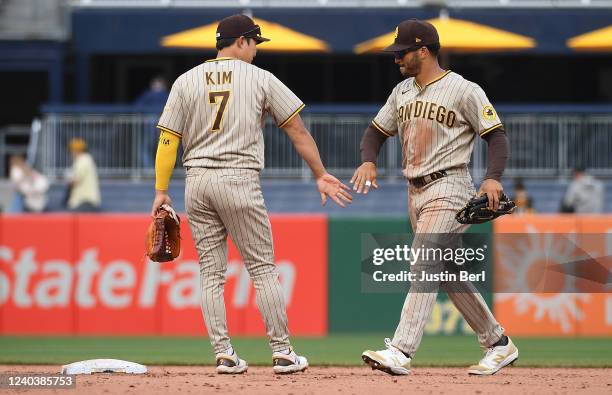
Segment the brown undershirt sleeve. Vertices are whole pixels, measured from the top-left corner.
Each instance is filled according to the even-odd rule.
[[[483,179],[492,179],[500,181],[508,159],[509,157],[509,141],[507,137],[506,132],[502,126],[488,133],[483,137],[487,143],[488,147],[487,156],[487,171]]]
[[[361,157],[362,162],[372,162],[376,164],[377,159],[380,149],[388,137],[386,136],[371,125],[369,125],[362,137],[360,145]]]

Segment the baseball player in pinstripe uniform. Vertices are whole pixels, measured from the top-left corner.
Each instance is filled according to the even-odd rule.
[[[428,234],[459,234],[466,231],[467,225],[458,224],[454,216],[476,193],[467,166],[477,134],[488,143],[488,166],[485,178],[480,187],[479,194],[487,193],[490,209],[497,209],[502,188],[500,180],[509,152],[506,133],[493,107],[480,87],[453,72],[441,69],[436,58],[440,47],[437,31],[430,23],[413,19],[402,22],[397,28],[395,42],[384,50],[395,54],[395,61],[405,79],[397,85],[364,134],[361,145],[363,163],[356,171],[351,180],[357,193],[368,193],[371,186],[377,188],[376,175],[376,159],[381,146],[387,138],[399,135],[402,149],[404,174],[408,178],[410,223],[415,234],[413,247],[419,247]],[[476,334],[481,345],[488,350],[479,364],[469,367],[469,374],[491,375],[518,358],[518,350],[495,319],[482,297],[471,283],[458,281],[430,284],[427,291],[420,292],[417,284],[412,284],[404,304],[399,324],[392,340],[386,339],[386,350],[365,351],[361,358],[373,368],[392,374],[408,374],[411,360],[420,344],[424,328],[436,300],[438,287],[443,288]],[[417,262],[411,270],[427,270],[432,267],[432,262]]]
[[[304,125],[299,114],[304,105],[298,97],[272,74],[251,64],[256,52],[256,45],[269,40],[261,36],[261,30],[247,15],[234,15],[220,21],[217,30],[217,56],[177,77],[157,126],[161,130],[156,161],[156,193],[151,214],[162,204],[171,202],[167,190],[179,143],[184,146],[183,165],[186,169],[185,203],[192,235],[199,255],[202,295],[201,306],[208,333],[215,353],[218,373],[244,373],[248,363],[238,357],[231,344],[227,328],[223,291],[227,266],[227,235],[231,236],[239,251],[256,289],[256,301],[264,320],[273,354],[273,369],[275,373],[292,373],[305,370],[308,365],[307,359],[296,354],[290,344],[285,303],[274,260],[271,228],[260,186],[259,173],[264,165],[263,127],[266,114],[271,114],[278,126],[284,129],[298,152],[311,168],[323,203],[329,198],[342,206],[351,199],[348,187],[326,172],[314,141]]]

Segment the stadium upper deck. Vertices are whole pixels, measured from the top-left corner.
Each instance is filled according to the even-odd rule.
[[[216,7],[221,8],[244,7],[328,7],[412,7],[433,6],[465,8],[498,8],[556,8],[560,7],[577,8],[612,7],[612,0],[73,0],[71,5],[82,7]]]

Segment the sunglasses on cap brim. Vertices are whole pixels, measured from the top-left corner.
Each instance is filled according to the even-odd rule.
[[[397,51],[393,52],[395,58],[398,59],[402,59],[407,53],[416,51],[425,46],[422,45],[420,46],[414,47],[405,49],[400,51]]]
[[[262,37],[261,36],[261,29],[259,25],[254,25],[256,26],[252,29],[240,35],[246,38],[251,38],[255,40],[257,45],[263,42],[270,41],[270,39]],[[240,38],[238,37],[225,37],[228,38]]]

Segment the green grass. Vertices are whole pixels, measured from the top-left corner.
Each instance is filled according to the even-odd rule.
[[[113,358],[129,360],[151,365],[191,365],[214,364],[212,350],[207,338],[202,337],[29,337],[0,336],[0,364],[64,364],[79,360],[98,358]],[[541,367],[612,367],[612,338],[513,338],[520,351],[518,366]],[[363,335],[334,335],[323,338],[294,338],[293,343],[298,352],[308,357],[311,365],[361,365],[360,353],[366,349],[380,349],[384,347],[382,335],[367,334]],[[476,362],[482,355],[474,336],[425,336],[414,362],[414,366],[465,366]],[[266,338],[234,338],[233,345],[251,365],[269,364],[271,357]]]

